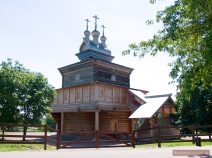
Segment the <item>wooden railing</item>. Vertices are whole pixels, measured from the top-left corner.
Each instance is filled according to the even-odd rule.
[[[131,137],[131,133],[127,132],[112,132],[94,131],[89,131],[85,132],[75,132],[59,134],[59,147],[57,148],[93,148],[108,147],[114,144],[117,144],[114,146],[131,146],[131,139],[128,139]]]
[[[24,125],[4,124],[0,124],[0,144],[43,144],[46,151],[48,142],[55,145],[57,149],[64,148],[95,148],[116,146],[122,146],[135,147],[136,144],[144,144],[157,143],[160,148],[162,143],[167,142],[191,142],[195,143],[197,138],[205,136],[201,141],[211,141],[212,129],[212,125],[198,126],[158,126],[158,127],[135,130],[131,132],[117,132],[95,131],[79,131],[68,133],[60,133],[59,131],[45,125]],[[24,128],[28,129],[26,133],[23,132]],[[52,131],[51,135],[47,135],[50,133],[47,131]]]
[[[161,126],[150,128],[142,129],[133,131],[133,140],[132,144],[146,144],[157,143],[159,148],[160,146],[161,148],[161,143],[166,142],[192,142],[193,144],[196,142],[196,138],[200,138],[201,136],[205,136],[205,138],[200,141],[211,141],[212,129],[212,125],[204,125],[202,126]]]
[[[58,148],[58,131],[46,125],[28,125],[6,124],[0,123],[0,132],[1,130],[0,137],[0,144],[43,144],[44,146],[44,150],[47,150],[47,141],[51,141],[57,144],[56,145]],[[56,132],[55,133],[56,138],[54,140],[54,137],[50,136],[48,136],[48,131]],[[24,130],[26,130],[26,133],[24,133]]]

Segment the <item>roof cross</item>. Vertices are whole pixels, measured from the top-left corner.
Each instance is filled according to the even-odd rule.
[[[104,29],[107,28],[103,25],[101,26],[103,29],[102,33],[103,35],[104,37]]]
[[[89,19],[85,19],[86,23],[87,21],[86,26],[86,31],[88,31],[88,23],[90,22]]]
[[[95,16],[94,14],[93,18],[95,19],[95,31],[97,28],[97,20],[99,19],[96,14]]]

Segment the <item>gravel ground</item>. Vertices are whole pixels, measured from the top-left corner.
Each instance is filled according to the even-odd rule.
[[[0,157],[3,158],[179,158],[192,157],[190,156],[173,156],[173,150],[196,150],[194,151],[208,150],[210,151],[210,155],[212,155],[212,146],[200,147],[190,147],[192,146],[187,147],[183,146],[185,147],[172,147],[152,148],[134,148],[136,149],[130,148],[115,148],[87,149],[61,149],[57,151],[37,151],[17,152],[0,152]],[[201,156],[193,156],[193,158],[196,158]],[[212,158],[212,156],[209,157]]]

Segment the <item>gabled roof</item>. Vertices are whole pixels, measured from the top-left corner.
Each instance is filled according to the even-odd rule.
[[[129,91],[133,96],[134,94],[134,98],[139,104],[140,102],[140,106],[141,105],[146,103],[144,96],[140,90],[137,90],[129,89]]]
[[[172,100],[171,98],[171,94],[166,94],[168,95],[163,95],[151,96],[145,97],[146,104],[145,102],[145,104],[140,106],[129,118],[151,118],[164,104],[165,103],[170,99]]]

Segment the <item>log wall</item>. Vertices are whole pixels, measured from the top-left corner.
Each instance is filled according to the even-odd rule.
[[[57,95],[55,99],[54,104],[62,105],[62,104],[81,103],[102,102],[113,103],[118,103],[127,104],[130,97],[131,97],[126,88],[115,86],[104,84],[92,84],[90,85],[78,86],[67,88],[59,89],[55,90],[57,91]]]
[[[99,129],[100,131],[111,132],[130,132],[131,130],[131,121],[127,118],[131,115],[130,114],[129,112],[119,112],[113,111],[115,112],[100,112],[99,115]],[[66,133],[80,131],[94,131],[95,129],[95,113],[93,112],[80,112],[78,113],[70,112],[68,113],[64,113],[64,119],[63,123],[64,127],[63,128],[63,132]],[[58,129],[61,130],[61,116],[62,115],[54,113],[53,116],[56,120],[58,123]]]
[[[131,115],[130,114],[129,112],[100,112],[100,131],[118,132],[130,132],[131,130],[131,124],[130,119],[127,118]]]

